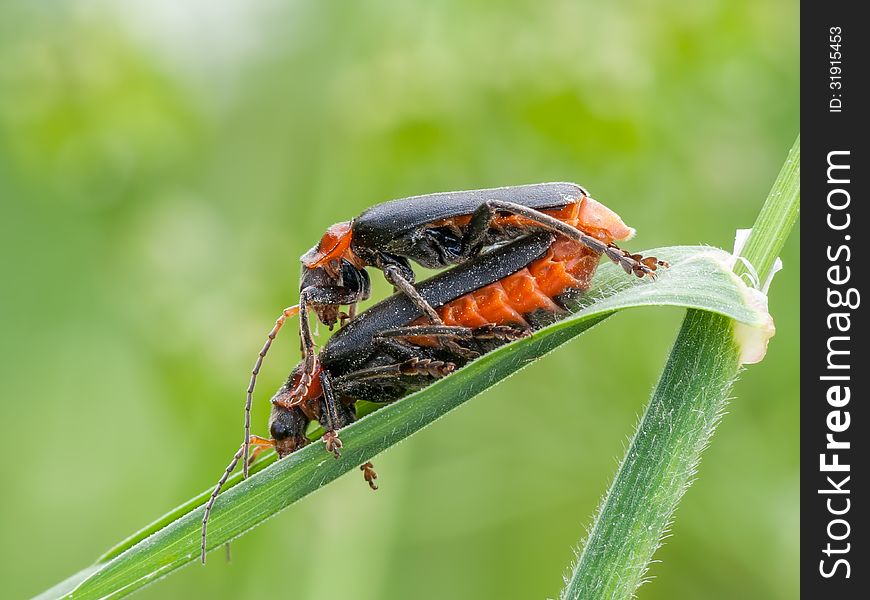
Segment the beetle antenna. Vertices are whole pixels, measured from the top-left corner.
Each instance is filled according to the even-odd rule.
[[[254,365],[246,394],[244,434],[244,440],[240,448],[236,453],[220,478],[205,507],[202,523],[201,561],[204,565],[206,561],[206,545],[207,523],[213,506],[222,488],[240,460],[244,457],[243,468],[243,477],[248,478],[249,470],[251,437],[250,433],[251,411],[256,380],[266,355],[278,333],[288,318],[295,316],[300,310],[299,304],[284,309],[267,336],[267,339],[259,353]]]
[[[202,521],[201,544],[201,562],[204,566],[206,562],[206,545],[207,525],[210,513],[221,490],[232,472],[235,468],[247,448],[247,440],[235,454],[219,480],[208,501],[205,507]]]
[[[287,319],[292,317],[299,313],[300,309],[300,305],[294,305],[284,309],[269,333],[266,341],[259,353],[252,370],[250,380],[246,394],[245,412],[244,435],[244,441],[242,450],[244,458],[243,467],[243,477],[247,479],[249,466],[251,411],[256,380],[264,359],[275,338]]]
[[[215,487],[206,504],[203,516],[202,523],[201,560],[205,565],[206,557],[206,545],[207,525],[211,511],[222,488],[226,483],[230,475],[234,470],[244,453],[245,446],[244,442],[232,459]],[[265,438],[258,436],[252,436],[255,447],[250,459],[251,463],[262,452],[267,449],[275,447],[275,441],[270,438]],[[229,542],[226,542],[228,563],[230,558]]]

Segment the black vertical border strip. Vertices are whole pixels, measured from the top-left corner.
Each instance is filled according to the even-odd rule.
[[[802,237],[801,320],[801,589],[806,598],[864,599],[870,592],[870,561],[867,550],[870,540],[866,528],[868,473],[866,458],[868,436],[867,385],[868,368],[866,357],[867,344],[863,302],[870,302],[861,268],[870,240],[865,216],[870,169],[867,160],[870,109],[867,92],[868,65],[867,54],[870,23],[857,15],[865,3],[831,0],[802,3],[801,25],[802,221],[808,229]],[[829,306],[829,289],[845,293],[851,287],[862,295],[857,308]],[[837,356],[837,362],[851,364],[851,368],[834,371],[827,369],[830,336],[849,336],[834,343],[837,348],[850,350],[850,354]],[[848,405],[837,407],[829,404],[827,396],[830,385],[849,385],[851,396]],[[836,162],[850,164],[849,176],[842,170],[831,173],[837,178],[849,178],[848,184],[828,183],[829,152],[848,151],[833,158]],[[836,189],[847,190],[849,207],[835,211],[828,207],[828,193]],[[841,464],[849,464],[849,472],[822,472],[819,455],[826,454],[828,464],[836,453]],[[840,65],[832,64],[831,27],[841,27]],[[849,313],[849,318],[839,321],[840,325],[850,324],[848,333],[829,328],[830,313]],[[850,449],[826,449],[828,433],[851,444]],[[843,278],[846,266],[850,267],[850,281],[835,286],[829,280],[829,268],[840,265],[831,275]],[[835,225],[844,223],[846,212],[851,220],[848,229],[834,230],[828,224],[829,215]],[[831,433],[828,422],[829,417],[835,428],[842,428],[848,410],[849,426],[845,431]],[[827,477],[850,493],[819,493],[833,487]],[[849,375],[850,381],[821,380],[822,375]],[[831,66],[842,67],[842,79],[831,79]],[[834,204],[844,205],[846,196],[841,192],[833,193]],[[842,100],[841,112],[831,112],[831,100]],[[844,564],[834,565],[841,558],[849,562],[849,578]],[[842,246],[848,246],[852,255],[848,261],[846,251],[836,252]],[[842,82],[841,90],[831,85],[832,80]],[[842,515],[831,514],[846,507],[850,509]],[[822,569],[834,575],[827,578],[822,575]]]

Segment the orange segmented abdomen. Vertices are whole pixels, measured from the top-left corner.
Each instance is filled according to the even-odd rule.
[[[529,326],[524,317],[537,311],[560,312],[564,310],[553,299],[571,290],[583,291],[588,289],[601,255],[585,246],[561,237],[551,244],[545,255],[515,273],[454,300],[436,309],[443,322],[447,325],[475,328],[490,324]],[[415,320],[414,325],[427,324],[426,317]],[[415,339],[414,343],[422,343],[423,339]]]
[[[437,311],[443,322],[448,325],[452,325],[472,327],[480,327],[490,323],[481,314],[473,294],[469,293],[441,307]]]
[[[553,302],[552,296],[547,294],[538,281],[529,269],[524,269],[503,279],[501,283],[502,287],[505,291],[512,306],[517,312],[524,315],[532,313],[537,310],[542,309],[552,312],[561,311],[560,307]]]
[[[489,323],[527,325],[521,313],[517,311],[500,282],[495,282],[471,293],[477,305],[479,315]],[[519,274],[509,276],[514,277]]]

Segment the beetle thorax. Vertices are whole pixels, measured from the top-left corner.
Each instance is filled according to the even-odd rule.
[[[329,227],[317,245],[306,253],[301,259],[304,266],[310,269],[322,268],[337,278],[340,272],[341,260],[344,259],[361,269],[365,265],[354,253],[351,248],[351,244],[353,235],[352,222],[347,221],[334,224]]]

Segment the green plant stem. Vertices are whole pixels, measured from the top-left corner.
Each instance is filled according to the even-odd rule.
[[[733,342],[730,319],[691,309],[687,315],[662,377],[602,507],[564,598],[631,598],[636,588],[641,584],[649,563],[669,523],[674,509],[693,478],[701,454],[718,422],[738,366],[738,352]]]
[[[792,147],[782,168],[758,216],[741,254],[755,269],[763,285],[798,216],[800,203],[800,136],[798,136]],[[747,271],[744,263],[736,263],[735,272],[739,275]]]
[[[734,335],[734,322],[723,315],[689,309],[660,379],[609,490],[597,514],[589,536],[562,595],[562,599],[629,599],[643,582],[654,553],[659,546],[680,500],[694,478],[703,451],[708,444],[726,405],[731,387],[740,369],[740,349]],[[794,224],[799,207],[800,142],[798,137],[760,213],[744,248],[743,256],[752,264],[763,284]],[[737,262],[737,274],[745,271],[745,266]]]

